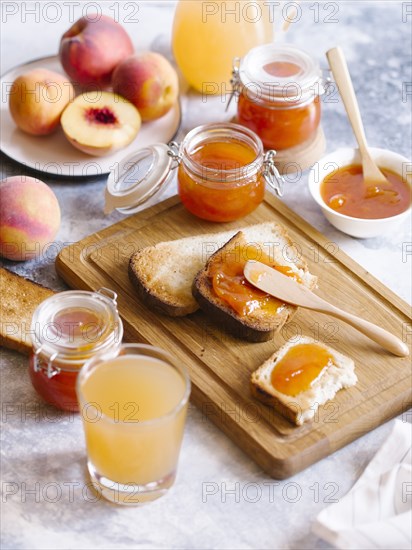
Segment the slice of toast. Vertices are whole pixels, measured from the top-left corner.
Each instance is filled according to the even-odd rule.
[[[30,334],[30,329],[32,317],[35,310],[39,304],[55,292],[40,285],[0,267],[0,291],[1,295],[0,306],[0,345],[20,352],[29,356],[32,350],[32,346]]]
[[[350,387],[356,384],[357,378],[354,370],[355,366],[353,360],[347,357],[323,343],[306,336],[292,339],[287,342],[255,371],[251,374],[251,389],[252,395],[265,404],[271,406],[281,414],[297,425],[301,425],[305,422],[313,419],[318,408],[329,400],[333,398],[340,389]],[[279,362],[289,350],[302,344],[313,344],[324,350],[331,356],[326,367],[312,383],[309,389],[293,396],[280,392],[272,385],[271,378],[274,370]]]
[[[129,263],[129,277],[142,301],[150,308],[174,317],[184,316],[194,312],[199,309],[199,305],[192,294],[192,286],[195,276],[204,266],[209,257],[214,253],[236,234],[239,230],[231,230],[218,233],[200,235],[161,243],[140,249],[131,256]],[[268,224],[263,223],[250,226],[241,230],[247,235],[251,235],[251,239],[259,230]]]
[[[276,301],[279,305],[278,309],[271,309],[258,307],[242,315],[223,299],[217,295],[213,286],[213,273],[231,257],[235,257],[245,264],[248,259],[256,259],[265,260],[258,256],[250,256],[251,247],[270,260],[271,265],[286,266],[309,288],[314,288],[317,278],[310,273],[305,262],[300,258],[296,258],[297,254],[296,248],[283,227],[275,223],[268,222],[251,227],[247,231],[241,230],[221,248],[210,257],[206,265],[195,277],[192,292],[201,307],[219,326],[223,327],[235,336],[255,342],[269,341],[297,311],[297,307]],[[273,304],[275,299],[271,298]]]

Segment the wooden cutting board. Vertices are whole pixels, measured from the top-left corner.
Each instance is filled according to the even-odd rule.
[[[171,318],[152,312],[140,302],[128,278],[128,260],[135,250],[161,241],[236,228],[264,221],[276,221],[284,225],[296,245],[296,254],[302,254],[310,269],[319,279],[318,294],[349,311],[380,325],[403,339],[410,345],[411,337],[410,307],[341,251],[336,243],[331,242],[285,206],[280,200],[268,195],[256,211],[241,221],[228,224],[212,224],[193,217],[183,207],[178,198],[174,197],[143,211],[62,250],[56,261],[57,272],[70,286],[77,289],[95,290],[104,286],[117,291],[119,311],[125,325],[125,340],[153,344],[169,350],[187,366],[192,380],[192,402],[270,475],[279,480],[292,475],[409,408],[411,404],[411,358],[396,358],[350,327],[328,316],[300,309],[293,319],[272,342],[250,343],[238,340],[213,325],[201,311],[184,318]],[[254,400],[249,393],[249,374],[254,370],[290,337],[300,333],[320,339],[355,360],[358,382],[355,387],[339,392],[334,400],[321,407],[313,422],[297,428],[271,409]]]

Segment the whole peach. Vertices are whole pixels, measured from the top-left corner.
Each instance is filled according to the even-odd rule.
[[[12,118],[20,129],[32,135],[46,135],[52,133],[59,124],[61,115],[66,106],[74,97],[74,90],[70,81],[64,75],[40,67],[17,77],[11,87],[9,98],[9,107]]]
[[[65,71],[73,81],[87,88],[100,87],[107,87],[110,83],[112,72],[121,61],[133,53],[134,49],[130,38],[122,26],[108,16],[101,15],[94,18],[82,17],[67,31],[63,35],[61,39],[59,53],[61,63]]]
[[[53,241],[60,227],[60,208],[56,197],[52,190],[43,182],[35,178],[24,176],[13,176],[0,181],[0,255],[10,260],[22,261],[34,258],[40,255],[48,243]]]
[[[135,105],[139,112],[143,121],[153,120],[162,116],[168,112],[176,101],[178,96],[178,78],[175,70],[165,57],[155,52],[148,52],[132,56],[119,63],[112,76],[112,84],[114,92],[122,96]]]

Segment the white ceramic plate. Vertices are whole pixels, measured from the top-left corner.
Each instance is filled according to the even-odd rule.
[[[51,56],[29,62],[14,68],[1,76],[1,124],[0,149],[10,158],[32,169],[49,174],[68,177],[91,177],[108,173],[121,159],[140,148],[157,143],[166,143],[173,139],[179,129],[181,118],[180,106],[177,102],[172,109],[160,119],[143,124],[139,133],[134,141],[127,147],[110,155],[103,157],[95,157],[87,155],[76,149],[67,141],[60,126],[53,134],[46,136],[31,136],[17,128],[9,112],[8,105],[8,98],[10,86],[17,76],[35,68],[44,68],[64,74],[57,56]]]

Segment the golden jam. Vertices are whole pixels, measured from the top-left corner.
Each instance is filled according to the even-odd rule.
[[[290,348],[287,352],[276,364],[271,376],[271,382],[274,389],[288,396],[295,396],[310,389],[311,385],[328,365],[333,358],[328,351],[319,345],[310,343],[312,344],[299,344]]]
[[[321,196],[326,205],[340,213],[351,217],[369,219],[379,219],[394,216],[407,210],[411,202],[411,187],[397,174],[385,168],[381,169],[383,173],[389,181],[391,185],[366,186],[361,165],[349,165],[331,173],[323,181],[320,188]]]
[[[73,340],[79,340],[83,345],[85,340],[91,340],[96,338],[103,331],[102,320],[93,310],[86,308],[72,307],[63,310],[57,313],[54,318],[52,327],[55,332],[65,336],[67,336]]]
[[[29,374],[33,387],[44,400],[60,409],[74,411],[79,410],[75,387],[78,374],[85,362],[99,352],[103,352],[117,349],[120,345],[123,332],[123,328],[116,306],[116,294],[106,289],[102,289],[98,292],[72,291],[58,293],[41,303],[35,311],[32,318],[33,350],[29,365]]]
[[[257,260],[293,278],[298,282],[302,282],[298,275],[288,266],[278,265],[267,255],[258,248],[251,245],[247,245],[244,247],[222,255],[221,261],[215,261],[211,266],[209,273],[212,280],[212,285],[214,292],[240,316],[246,316],[257,309],[266,311],[270,314],[276,315],[279,309],[285,306],[283,302],[251,285],[246,279],[243,272],[247,260]]]
[[[249,143],[235,139],[220,140],[216,141],[206,141],[196,146],[190,151],[188,162],[183,161],[179,166],[178,177],[178,190],[181,201],[190,212],[203,219],[218,222],[227,222],[243,217],[253,211],[262,201],[264,197],[265,185],[257,157],[256,147],[252,147]]]
[[[238,121],[252,130],[261,138],[265,148],[269,149],[282,150],[297,146],[307,141],[314,136],[319,124],[321,116],[321,105],[319,97],[314,98],[310,103],[303,106],[297,106],[293,108],[288,108],[284,103],[280,104],[273,102],[259,103],[254,101],[248,97],[247,93],[243,93],[239,96],[238,109]]]
[[[281,77],[289,77],[295,75],[300,72],[300,67],[295,63],[288,62],[282,61],[273,61],[263,66],[264,71],[268,74],[272,76]]]
[[[250,50],[241,62],[239,68],[234,70],[235,89],[239,92],[237,115],[238,122],[255,132],[261,139],[266,149],[286,150],[310,141],[315,137],[321,115],[321,105],[319,97],[324,91],[321,73],[318,63],[305,52],[289,44],[277,44],[271,43]]]

